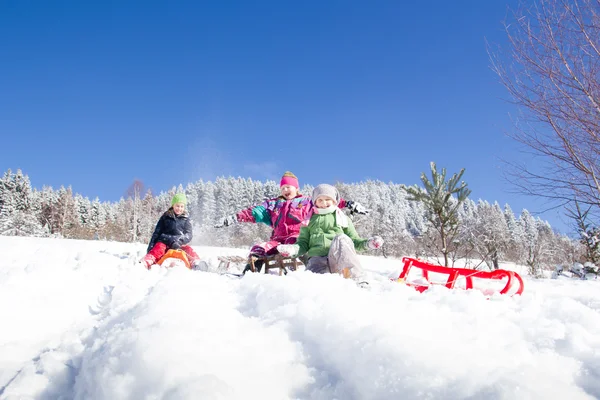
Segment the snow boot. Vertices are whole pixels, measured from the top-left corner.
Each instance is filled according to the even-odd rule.
[[[140,264],[145,268],[149,270],[150,270],[151,266],[155,264],[156,260],[154,256],[150,254],[146,254],[140,261]]]
[[[255,272],[261,272],[262,264],[263,266],[263,261],[261,260],[255,260],[254,264],[255,270]],[[244,274],[248,272],[252,272],[252,268],[250,263],[247,263],[243,271],[243,275]]]
[[[198,260],[197,260],[192,263],[192,270],[203,271],[207,271],[209,270],[209,266],[207,262],[206,261]]]

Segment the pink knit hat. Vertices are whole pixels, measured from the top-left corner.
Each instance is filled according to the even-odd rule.
[[[280,187],[286,185],[290,185],[296,188],[297,189],[299,189],[299,186],[298,179],[292,172],[286,171],[282,177],[280,184]]]

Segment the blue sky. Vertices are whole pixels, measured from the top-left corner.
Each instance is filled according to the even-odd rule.
[[[228,175],[277,180],[286,169],[294,172],[302,183],[353,182],[370,179],[414,185],[432,160],[452,173],[466,167],[465,178],[472,190],[471,198],[509,203],[516,212],[525,207],[534,212],[545,209],[540,201],[511,193],[511,187],[503,180],[501,159],[519,160],[514,141],[506,137],[514,110],[506,101],[507,94],[490,68],[485,41],[507,45],[501,25],[514,1],[430,1],[405,3],[396,1],[262,1],[258,2],[76,1],[0,1],[0,133],[4,146],[0,154],[0,171],[19,168],[29,175],[34,187],[71,185],[76,193],[111,201],[118,200],[135,178],[159,192],[178,184]],[[541,215],[560,228],[562,222],[555,211]]]

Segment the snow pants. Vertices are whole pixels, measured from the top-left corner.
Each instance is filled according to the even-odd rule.
[[[283,240],[272,240],[254,245],[251,249],[250,252],[251,255],[255,255],[260,257],[273,255],[277,253],[277,246],[280,244],[295,244],[298,237],[290,237]]]
[[[307,265],[307,269],[315,273],[338,273],[342,274],[344,269],[348,269],[351,277],[357,278],[363,275],[363,271],[359,260],[355,250],[354,243],[347,235],[342,234],[337,236],[333,239],[327,256],[314,256],[309,259]]]
[[[161,242],[159,242],[147,253],[155,258],[155,262],[159,260],[163,256],[165,255],[168,249],[167,245]],[[195,261],[199,260],[199,257],[192,247],[187,245],[183,245],[180,249],[186,253],[189,263],[193,265]]]

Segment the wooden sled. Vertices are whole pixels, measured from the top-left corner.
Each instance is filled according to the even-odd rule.
[[[248,263],[252,272],[256,272],[257,270],[256,262],[261,260],[265,275],[268,274],[271,269],[278,268],[279,270],[279,275],[284,275],[288,273],[288,271],[296,271],[300,265],[304,265],[300,259],[295,257],[284,257],[280,254],[275,254],[275,255],[259,257],[259,256],[252,255],[247,258],[245,258],[238,256],[219,256],[218,259],[220,261],[219,266],[219,271],[228,271],[231,264],[243,264],[244,268]]]
[[[156,264],[169,268],[174,267],[178,265],[183,265],[191,271],[192,267],[185,252],[181,250],[169,249],[165,254],[165,255],[158,260]]]
[[[247,263],[247,259],[239,256],[218,256],[217,258],[219,261],[218,271],[223,273],[228,272],[231,264],[243,264]]]

